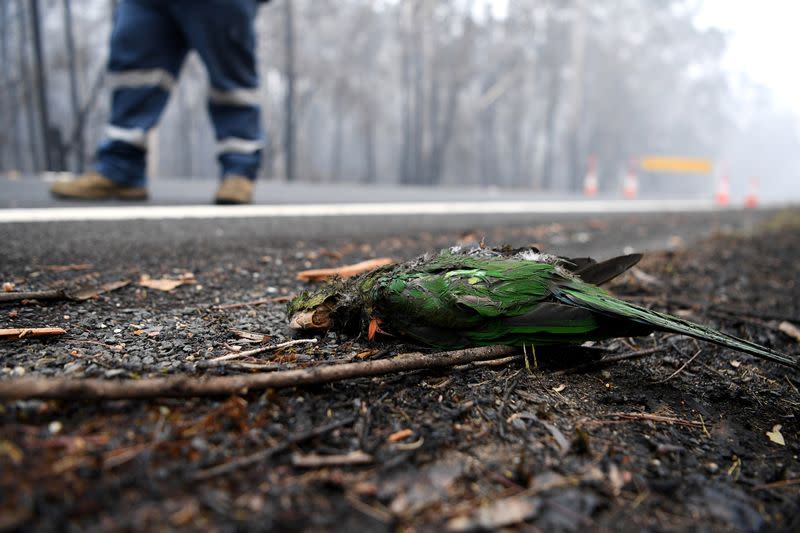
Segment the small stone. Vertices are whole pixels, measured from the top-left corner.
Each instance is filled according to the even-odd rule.
[[[48,430],[51,434],[55,435],[61,432],[63,428],[63,424],[59,421],[52,421],[48,426]]]
[[[201,437],[195,436],[190,443],[191,447],[198,451],[204,451],[208,449],[208,444],[206,440]]]

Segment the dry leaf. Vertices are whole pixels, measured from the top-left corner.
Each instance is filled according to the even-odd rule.
[[[139,281],[139,285],[144,287],[162,291],[170,291],[182,285],[188,284],[192,284],[196,282],[194,275],[191,273],[187,273],[176,279],[165,278],[155,279],[152,278],[148,275],[144,274]]]
[[[76,270],[88,270],[93,268],[93,264],[87,264],[82,264],[55,265],[47,265],[43,267],[44,270],[56,272],[62,272]]]
[[[741,364],[741,362],[736,360],[732,360],[731,362],[730,360],[730,365],[735,368],[739,368]]]
[[[260,342],[264,342],[272,338],[268,335],[257,333],[250,332],[233,328],[230,328],[230,332],[237,336],[237,337],[252,341]]]
[[[381,350],[375,349],[367,349],[369,350],[362,351],[356,354],[355,357],[359,359],[364,359],[368,357],[370,357],[378,353]]]
[[[314,453],[306,454],[296,453],[292,455],[292,462],[294,466],[306,468],[314,468],[328,466],[359,465],[367,464],[372,462],[373,458],[372,456],[360,450],[355,450],[345,454],[325,455]]]
[[[101,294],[113,291],[126,286],[130,284],[132,280],[126,279],[114,281],[101,285],[100,287],[80,289],[74,292],[69,293],[70,297],[75,300],[82,301],[96,298]]]
[[[387,441],[393,443],[398,442],[412,436],[413,432],[411,429],[407,428],[398,431],[390,435],[387,439]]]
[[[780,322],[779,329],[780,331],[800,342],[800,328],[791,323],[787,321]]]
[[[518,495],[496,500],[485,506],[480,507],[469,516],[461,516],[453,518],[447,522],[447,530],[454,531],[493,530],[517,524],[531,519],[537,515],[541,506],[541,500],[535,496]]]
[[[783,436],[780,432],[782,425],[773,425],[772,431],[765,432],[768,437],[771,442],[784,446],[785,446],[785,441]]]
[[[395,263],[393,259],[385,257],[367,260],[359,263],[333,268],[315,269],[298,272],[297,279],[303,281],[321,281],[336,276],[343,278],[348,278],[366,272],[373,270],[379,267]]]

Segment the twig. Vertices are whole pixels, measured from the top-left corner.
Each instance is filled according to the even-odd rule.
[[[800,485],[800,477],[795,479],[791,479],[781,480],[769,483],[758,485],[752,488],[754,490],[765,490],[782,488],[796,485]]]
[[[210,360],[208,361],[213,363],[223,361],[245,357],[248,357],[270,351],[301,344],[316,344],[319,340],[315,338],[309,339],[297,339],[270,346],[265,346],[250,350],[230,353]]]
[[[58,290],[34,291],[26,291],[4,292],[0,293],[0,303],[11,302],[17,302],[27,300],[37,300],[41,301],[50,300],[67,300],[71,299],[65,291],[60,289]]]
[[[306,454],[297,453],[292,455],[292,465],[304,468],[315,468],[329,466],[362,465],[371,463],[373,460],[373,456],[360,450],[355,450],[345,454],[323,455],[314,453]]]
[[[242,394],[249,390],[290,387],[313,384],[329,383],[353,378],[375,376],[414,370],[451,367],[477,361],[501,358],[515,352],[516,348],[505,346],[492,346],[429,354],[411,353],[388,359],[329,365],[268,373],[200,378],[193,376],[180,376],[121,381],[98,379],[46,378],[28,378],[8,379],[0,381],[0,399],[9,400],[38,398],[43,399],[110,399],[172,397],[192,397]]]
[[[498,366],[502,366],[509,363],[521,358],[521,355],[512,355],[504,358],[481,361],[474,362],[469,365],[468,368],[488,366],[491,367]]]
[[[285,295],[281,296],[272,297],[251,301],[217,305],[213,306],[212,309],[222,310],[235,309],[243,307],[262,305],[272,303],[280,303],[290,301],[293,297],[293,295]]]
[[[228,361],[218,362],[201,361],[196,364],[197,369],[223,368],[226,370],[237,370],[246,371],[257,370],[262,372],[282,369],[285,370],[290,368],[294,368],[295,365],[291,364],[265,363],[250,363],[233,361],[229,363]]]
[[[57,289],[41,291],[20,291],[4,293],[0,293],[0,303],[19,302],[28,300],[47,301],[82,301],[93,298],[103,293],[113,291],[131,284],[130,280],[125,279],[104,284],[98,287],[83,287],[68,291],[63,289]]]
[[[65,334],[67,332],[64,329],[56,327],[47,327],[43,328],[18,328],[0,329],[0,338],[19,339],[30,337],[35,337],[57,335]]]
[[[76,270],[88,270],[93,268],[93,264],[83,263],[81,264],[52,265],[46,265],[42,267],[44,270],[56,272],[62,272]]]
[[[392,513],[379,504],[369,504],[363,501],[355,494],[348,492],[346,498],[353,508],[374,519],[385,524],[390,524],[394,519]]]
[[[355,420],[355,416],[350,416],[341,420],[329,423],[319,427],[291,436],[281,443],[270,448],[245,456],[241,457],[214,467],[197,472],[192,478],[195,480],[204,480],[231,472],[241,468],[261,462],[276,454],[284,451],[293,445],[324,434],[339,428],[350,424]]]
[[[321,281],[336,276],[343,278],[348,278],[366,272],[373,270],[379,267],[395,263],[393,259],[385,257],[383,258],[377,258],[364,261],[354,264],[340,267],[330,268],[315,269],[298,272],[296,278],[301,281],[311,282],[312,281]]]
[[[687,367],[703,350],[699,350],[689,359],[680,367],[668,377],[661,380],[656,381],[653,383],[663,383],[671,379],[677,375]]]
[[[616,356],[609,357],[579,365],[552,373],[553,376],[558,376],[566,374],[581,372],[581,371],[599,366],[604,366],[626,360],[631,360],[641,358],[646,356],[664,351],[664,348],[658,347],[649,349],[627,353]]]
[[[214,358],[207,361],[201,361],[206,364],[210,367],[213,366],[217,366],[217,363],[222,363],[230,360],[237,359],[241,357],[240,353],[232,352],[225,355]]]
[[[612,413],[608,416],[616,417],[627,420],[643,420],[661,423],[689,426],[690,427],[703,428],[704,424],[698,422],[682,419],[647,413],[628,413],[618,412],[616,413]]]

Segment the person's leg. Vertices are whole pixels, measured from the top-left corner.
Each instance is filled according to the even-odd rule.
[[[221,177],[240,176],[252,181],[256,178],[261,161],[263,138],[260,120],[259,96],[255,49],[256,45],[255,20],[259,4],[257,0],[185,0],[171,3],[173,15],[178,18],[189,46],[197,51],[207,68],[210,84],[208,107],[215,130],[218,157],[221,167]]]
[[[99,173],[120,185],[135,187],[144,186],[145,179],[146,134],[157,122],[166,104],[188,50],[184,36],[163,0],[121,0],[114,21],[108,67],[108,81],[112,94],[111,115],[105,138],[98,147],[96,168]]]

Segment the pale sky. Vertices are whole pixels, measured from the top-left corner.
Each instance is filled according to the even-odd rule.
[[[800,1],[794,0],[705,0],[698,21],[702,26],[716,26],[730,35],[728,51],[725,61],[726,67],[735,72],[744,72],[750,79],[772,88],[776,101],[800,113],[800,6]]]
[[[771,88],[778,103],[800,114],[800,32],[800,0],[697,0],[701,7],[697,22],[701,27],[712,26],[722,29],[729,35],[729,44],[725,64],[731,72],[744,73],[752,80]],[[509,0],[484,0],[494,8],[496,15],[504,17]],[[474,5],[482,12],[482,7],[479,2]]]

